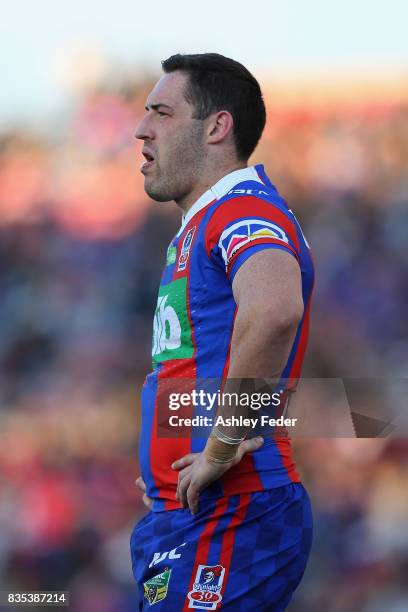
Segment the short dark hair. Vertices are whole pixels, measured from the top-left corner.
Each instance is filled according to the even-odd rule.
[[[233,133],[238,159],[246,161],[253,152],[262,134],[266,120],[266,111],[259,83],[249,71],[239,62],[216,53],[206,53],[202,54],[176,54],[163,61],[162,66],[164,73],[170,73],[176,71],[182,71],[188,74],[188,83],[184,94],[187,101],[195,107],[193,118],[203,120],[216,111],[226,110],[231,113],[234,123]]]

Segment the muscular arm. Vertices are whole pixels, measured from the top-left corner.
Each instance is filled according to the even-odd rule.
[[[291,349],[299,322],[303,313],[303,305],[300,268],[293,256],[279,249],[266,249],[254,254],[240,268],[233,281],[233,292],[238,308],[233,330],[228,378],[278,378],[281,374]],[[244,444],[250,445],[247,450],[254,450],[262,443],[262,439],[246,440],[237,446],[232,446],[210,436],[203,453],[187,456],[172,465],[174,469],[180,469],[177,496],[185,506],[189,506],[194,513],[197,509],[199,492],[209,484],[220,477],[242,457]],[[242,413],[242,407],[223,407],[217,413],[225,416]],[[241,437],[248,432],[239,427],[233,427],[222,432],[232,437]],[[214,458],[228,459],[225,463],[214,462]],[[228,382],[224,390],[228,389]]]
[[[279,377],[287,361],[303,311],[301,275],[298,263],[292,255],[280,249],[267,249],[256,253],[246,261],[238,271],[233,282],[233,293],[238,308],[233,331],[228,378],[272,378]]]
[[[284,251],[276,249],[269,249],[256,253],[245,262],[236,274],[233,284],[233,291],[237,306],[237,314],[235,319],[232,338],[228,379],[223,390],[230,393],[247,391],[245,380],[258,378],[279,379],[286,364],[303,311],[303,305],[300,268],[294,257]],[[219,407],[217,417],[222,417],[225,424],[231,417],[244,418],[254,416],[247,405],[231,405],[227,404]],[[207,443],[206,450],[209,457],[223,458],[230,456],[235,449],[211,437]],[[231,438],[237,439],[245,437],[248,433],[248,427],[233,424],[229,426],[217,427],[217,430]],[[240,382],[243,378],[244,387]]]

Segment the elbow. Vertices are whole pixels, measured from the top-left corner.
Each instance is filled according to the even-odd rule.
[[[302,319],[303,313],[303,307],[302,310],[295,310],[283,313],[278,317],[273,322],[272,326],[276,334],[281,335],[286,335],[295,333]]]
[[[304,311],[304,306],[303,301],[292,302],[290,306],[287,307],[285,314],[282,318],[282,324],[288,328],[293,329],[293,328],[297,329],[303,317]]]
[[[274,336],[283,336],[292,335],[297,329],[302,319],[304,311],[303,301],[292,301],[287,304],[282,304],[279,308],[275,308],[257,313],[258,312],[253,313],[254,320],[259,322],[264,330],[269,330]]]

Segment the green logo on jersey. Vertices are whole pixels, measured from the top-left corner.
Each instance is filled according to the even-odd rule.
[[[154,604],[163,600],[167,596],[168,588],[171,572],[171,568],[166,568],[162,573],[155,576],[143,583],[144,589],[144,594],[150,605]]]
[[[160,287],[156,311],[154,316],[152,353],[153,361],[153,368],[159,363],[165,361],[175,359],[183,359],[192,357],[194,350],[192,342],[190,321],[189,320],[187,310],[187,278],[183,277],[169,284]]]
[[[167,259],[166,263],[167,265],[171,265],[175,263],[177,254],[177,249],[175,246],[171,245],[168,247],[167,254]]]

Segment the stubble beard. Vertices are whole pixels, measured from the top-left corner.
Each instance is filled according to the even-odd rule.
[[[155,172],[156,176],[151,177],[151,183],[148,182],[148,177],[145,177],[145,190],[148,196],[154,200],[159,202],[174,201],[178,202],[183,200],[193,189],[202,172],[205,157],[203,145],[203,134],[204,128],[202,122],[192,125],[188,134],[181,135],[165,153],[166,162],[162,163],[158,160],[156,162]]]

